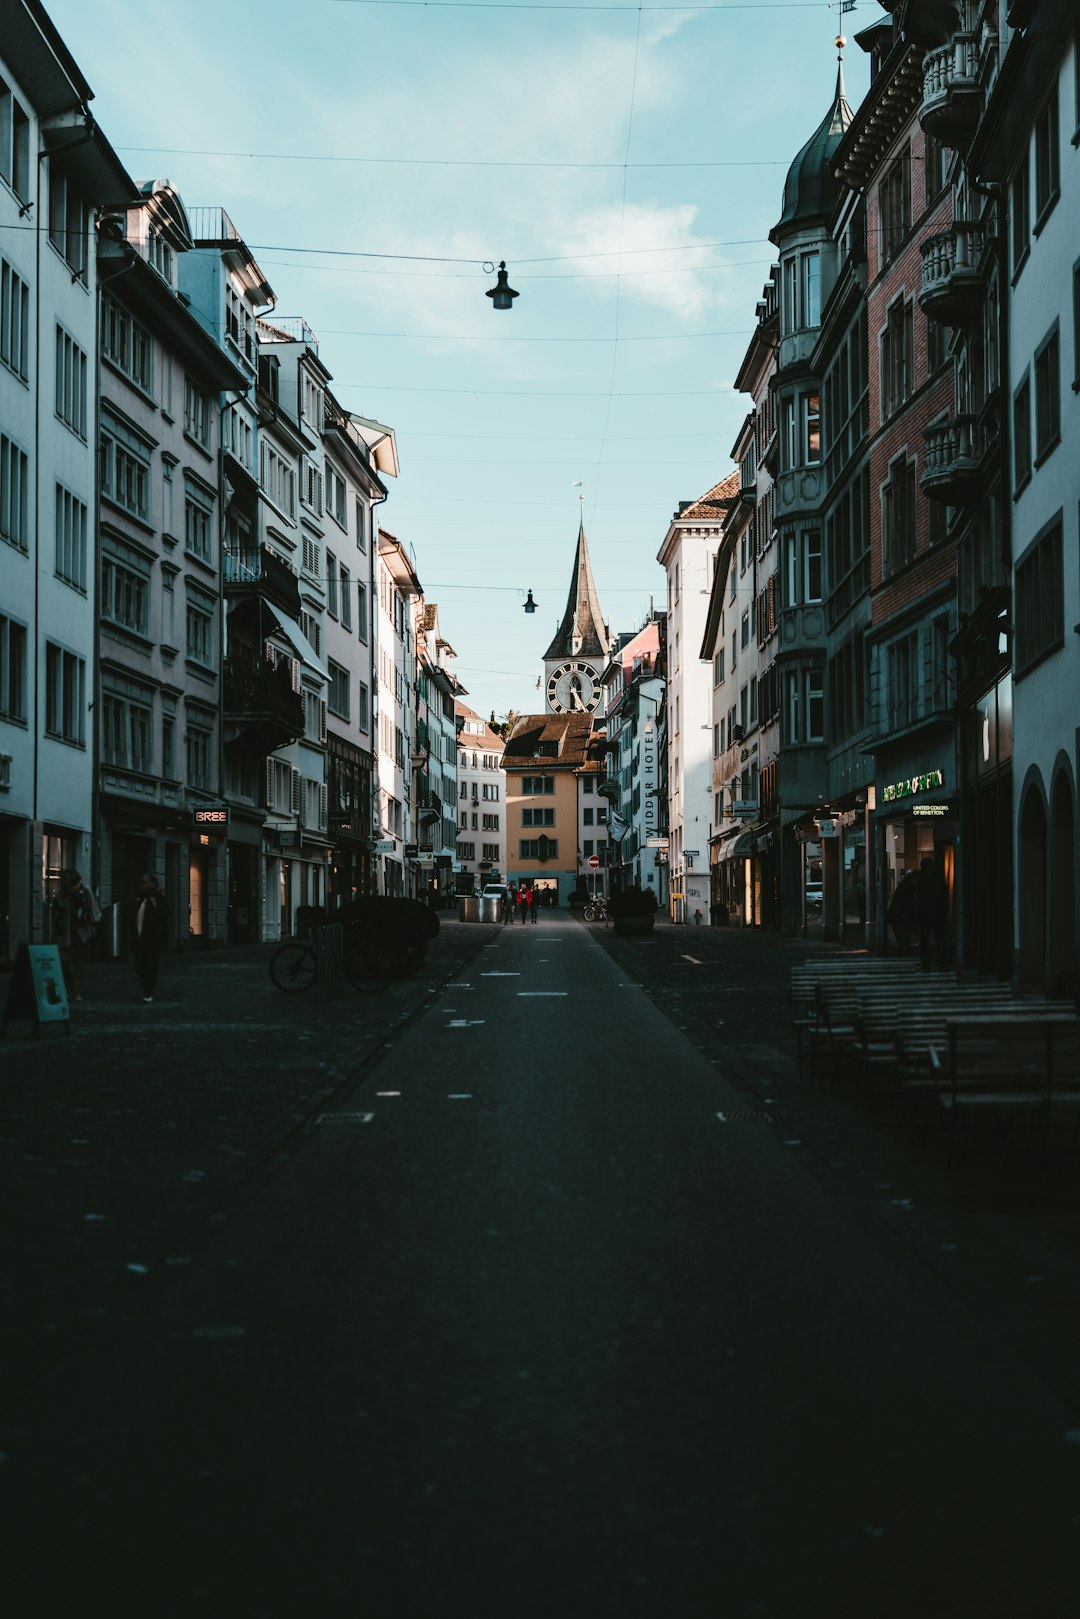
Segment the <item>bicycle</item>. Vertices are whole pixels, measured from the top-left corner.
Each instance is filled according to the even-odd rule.
[[[600,920],[606,922],[608,918],[607,903],[603,896],[598,896],[586,904],[583,910],[583,919],[588,922]]]
[[[386,946],[353,940],[345,943],[342,964],[345,976],[355,989],[362,994],[377,994],[385,991],[394,978],[406,970],[407,962],[399,959],[402,953],[400,947]],[[318,978],[318,958],[315,944],[302,939],[291,939],[281,944],[271,957],[269,968],[271,979],[277,988],[287,993],[303,993],[312,988]]]

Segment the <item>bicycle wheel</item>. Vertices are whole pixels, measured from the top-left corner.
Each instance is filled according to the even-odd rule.
[[[392,948],[366,944],[346,949],[343,962],[345,973],[351,983],[360,993],[372,995],[384,992],[396,974]]]
[[[313,949],[308,945],[298,941],[293,941],[282,945],[274,954],[269,965],[270,974],[274,983],[280,990],[290,993],[299,993],[307,990],[314,984],[317,974],[316,958]]]
[[[583,909],[583,919],[589,923],[597,919],[597,910],[594,905],[590,904]]]

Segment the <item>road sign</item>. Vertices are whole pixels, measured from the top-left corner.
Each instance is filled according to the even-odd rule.
[[[595,855],[589,857],[588,862],[590,868],[595,869],[599,867],[601,863],[599,857]]]

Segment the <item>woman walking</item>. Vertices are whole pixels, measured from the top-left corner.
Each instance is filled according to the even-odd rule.
[[[157,979],[159,962],[165,940],[164,896],[155,878],[149,874],[144,874],[140,881],[135,903],[135,928],[134,959],[145,1005],[153,1002]]]

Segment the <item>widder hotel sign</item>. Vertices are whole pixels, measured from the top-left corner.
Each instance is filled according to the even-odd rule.
[[[943,787],[944,780],[942,770],[936,769],[906,779],[900,782],[888,785],[883,788],[881,796],[883,803],[892,803]]]

